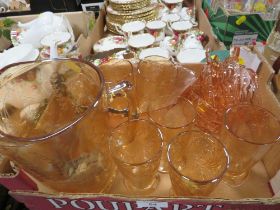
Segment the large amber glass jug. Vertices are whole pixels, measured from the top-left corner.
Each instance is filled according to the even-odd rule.
[[[14,64],[3,69],[0,76],[0,153],[6,156],[16,163],[22,169],[39,181],[57,191],[64,192],[94,193],[103,192],[110,188],[115,174],[115,166],[109,154],[107,141],[109,120],[106,108],[106,94],[104,90],[104,79],[98,68],[87,63],[72,59],[58,60],[22,63]]]

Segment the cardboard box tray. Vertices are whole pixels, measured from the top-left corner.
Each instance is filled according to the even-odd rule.
[[[68,209],[165,209],[172,209],[176,210],[183,209],[273,209],[280,209],[280,198],[274,198],[269,186],[268,181],[277,171],[280,167],[280,146],[276,145],[267,153],[263,160],[255,165],[250,175],[244,184],[237,188],[230,188],[222,182],[209,197],[201,198],[187,197],[170,197],[170,191],[171,185],[168,175],[161,175],[161,180],[158,188],[153,194],[147,197],[138,197],[125,190],[122,184],[122,177],[118,173],[111,191],[107,194],[78,194],[56,193],[32,179],[24,176],[20,176],[20,172],[12,173],[10,165],[7,160],[0,163],[0,168],[1,172],[0,183],[5,178],[7,187],[16,180],[24,183],[22,187],[15,184],[10,193],[14,198],[23,203],[31,210]],[[264,107],[273,112],[276,116],[280,116],[280,105],[268,84],[271,80],[273,73],[271,68],[261,55],[258,56],[264,61],[261,65],[259,73],[259,89],[256,95],[260,100],[256,100]],[[93,43],[104,35],[104,14],[102,10],[91,36],[95,37],[87,38],[83,37],[79,46],[82,50],[85,45],[84,55],[89,54]],[[203,68],[203,64],[190,64],[188,67],[198,72]],[[34,182],[37,186],[38,190],[33,186]],[[200,27],[203,23],[201,20]]]
[[[279,168],[280,160],[279,145],[275,145],[260,162],[255,165],[250,175],[244,184],[237,188],[230,188],[222,182],[209,197],[201,198],[187,198],[169,197],[171,185],[168,175],[162,174],[160,184],[154,193],[147,197],[138,197],[127,191],[123,188],[122,178],[120,174],[116,177],[114,184],[111,190],[108,194],[77,194],[55,193],[46,187],[35,181],[38,187],[38,191],[30,188],[10,190],[10,194],[19,201],[24,203],[31,210],[68,209],[145,209],[149,208],[162,209],[280,209],[280,198],[274,198],[268,183],[270,179]],[[261,67],[259,74],[260,89],[257,93],[258,98],[261,98],[261,105],[267,108],[279,116],[280,114],[280,106],[267,83],[271,79],[272,71],[268,64],[264,61]],[[189,65],[190,68],[198,71],[203,67],[201,64]],[[9,164],[6,161],[6,165],[2,167],[2,173],[6,171],[11,172]],[[18,178],[18,174],[14,174],[14,178]]]

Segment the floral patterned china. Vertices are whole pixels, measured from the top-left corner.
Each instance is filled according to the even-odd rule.
[[[89,61],[91,62],[95,65],[98,66],[103,64],[106,63],[110,62],[112,60],[121,60],[125,59],[125,54],[128,52],[125,50],[121,50],[121,51],[114,53],[113,54],[106,57],[107,56],[100,58],[96,58],[95,60]],[[119,50],[121,49],[117,49],[115,50]],[[110,51],[105,51],[108,52]]]
[[[178,40],[178,35],[177,37],[173,36],[166,36],[162,42],[160,43],[160,47],[168,50],[170,54],[170,55],[175,56],[176,56],[180,49],[180,45],[181,45],[179,38]]]
[[[109,36],[99,40],[95,45],[94,43],[93,49],[95,53],[107,51],[117,48],[127,48],[127,39],[123,36]]]
[[[128,36],[143,32],[145,27],[145,23],[142,21],[134,21],[126,23],[121,26],[121,31],[124,35],[128,37]]]
[[[154,36],[156,40],[155,41],[157,42],[163,40],[165,36],[165,30],[164,30],[166,26],[166,23],[160,20],[154,20],[156,21],[151,21],[146,24],[146,26],[148,33],[149,33]]]
[[[71,52],[75,50],[75,44],[74,46],[71,42],[67,42],[67,43],[57,46],[57,56],[61,58],[66,57],[72,57]],[[40,50],[40,58],[43,59],[50,59],[51,56],[50,47],[45,47]],[[76,53],[73,54],[77,54],[77,51]]]
[[[190,34],[185,40],[184,39],[183,48],[188,49],[188,48],[197,49],[203,49],[203,46],[198,35],[197,37],[195,34]]]
[[[177,13],[181,10],[182,6],[182,4],[183,0],[162,0],[162,1],[166,6],[168,9],[170,13]]]

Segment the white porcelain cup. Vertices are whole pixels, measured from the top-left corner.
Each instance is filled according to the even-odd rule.
[[[168,50],[169,54],[172,56],[176,56],[180,49],[180,45],[179,40],[172,36],[166,36],[163,41],[160,42],[160,47],[165,49]]]
[[[160,20],[153,20],[155,21],[151,21],[146,24],[147,32],[155,37],[155,42],[159,42],[163,40],[165,36],[165,31],[166,23]]]
[[[120,27],[116,26],[116,29],[118,32],[126,37],[129,37],[133,35],[144,33],[145,25],[146,25],[145,22],[141,21],[131,21],[133,22],[129,22],[124,24]]]
[[[193,26],[191,22],[189,21],[177,21],[170,24],[168,24],[171,29],[173,33],[173,35],[172,40],[168,41],[170,42],[169,46],[171,46],[172,52],[176,54],[177,54],[179,50],[183,47],[184,41],[186,39],[188,32],[192,27]],[[174,44],[173,42],[175,41],[176,43]]]
[[[185,7],[184,7],[180,10],[179,14],[182,20],[189,21],[190,21],[191,17],[189,8]]]
[[[171,35],[170,36],[173,34],[172,29],[168,26],[174,22],[178,21],[180,20],[180,16],[177,14],[164,14],[161,19],[161,20],[167,24],[165,31],[166,36],[167,35]]]

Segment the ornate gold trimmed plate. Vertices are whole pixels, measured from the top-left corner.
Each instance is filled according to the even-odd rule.
[[[111,2],[115,4],[132,4],[141,2],[144,0],[112,0],[108,1]]]
[[[109,14],[121,16],[136,15],[149,12],[149,11],[154,10],[156,9],[157,5],[158,4],[152,4],[146,7],[144,7],[140,9],[129,11],[117,11],[113,9],[109,4],[107,7],[107,9],[106,9]]]

